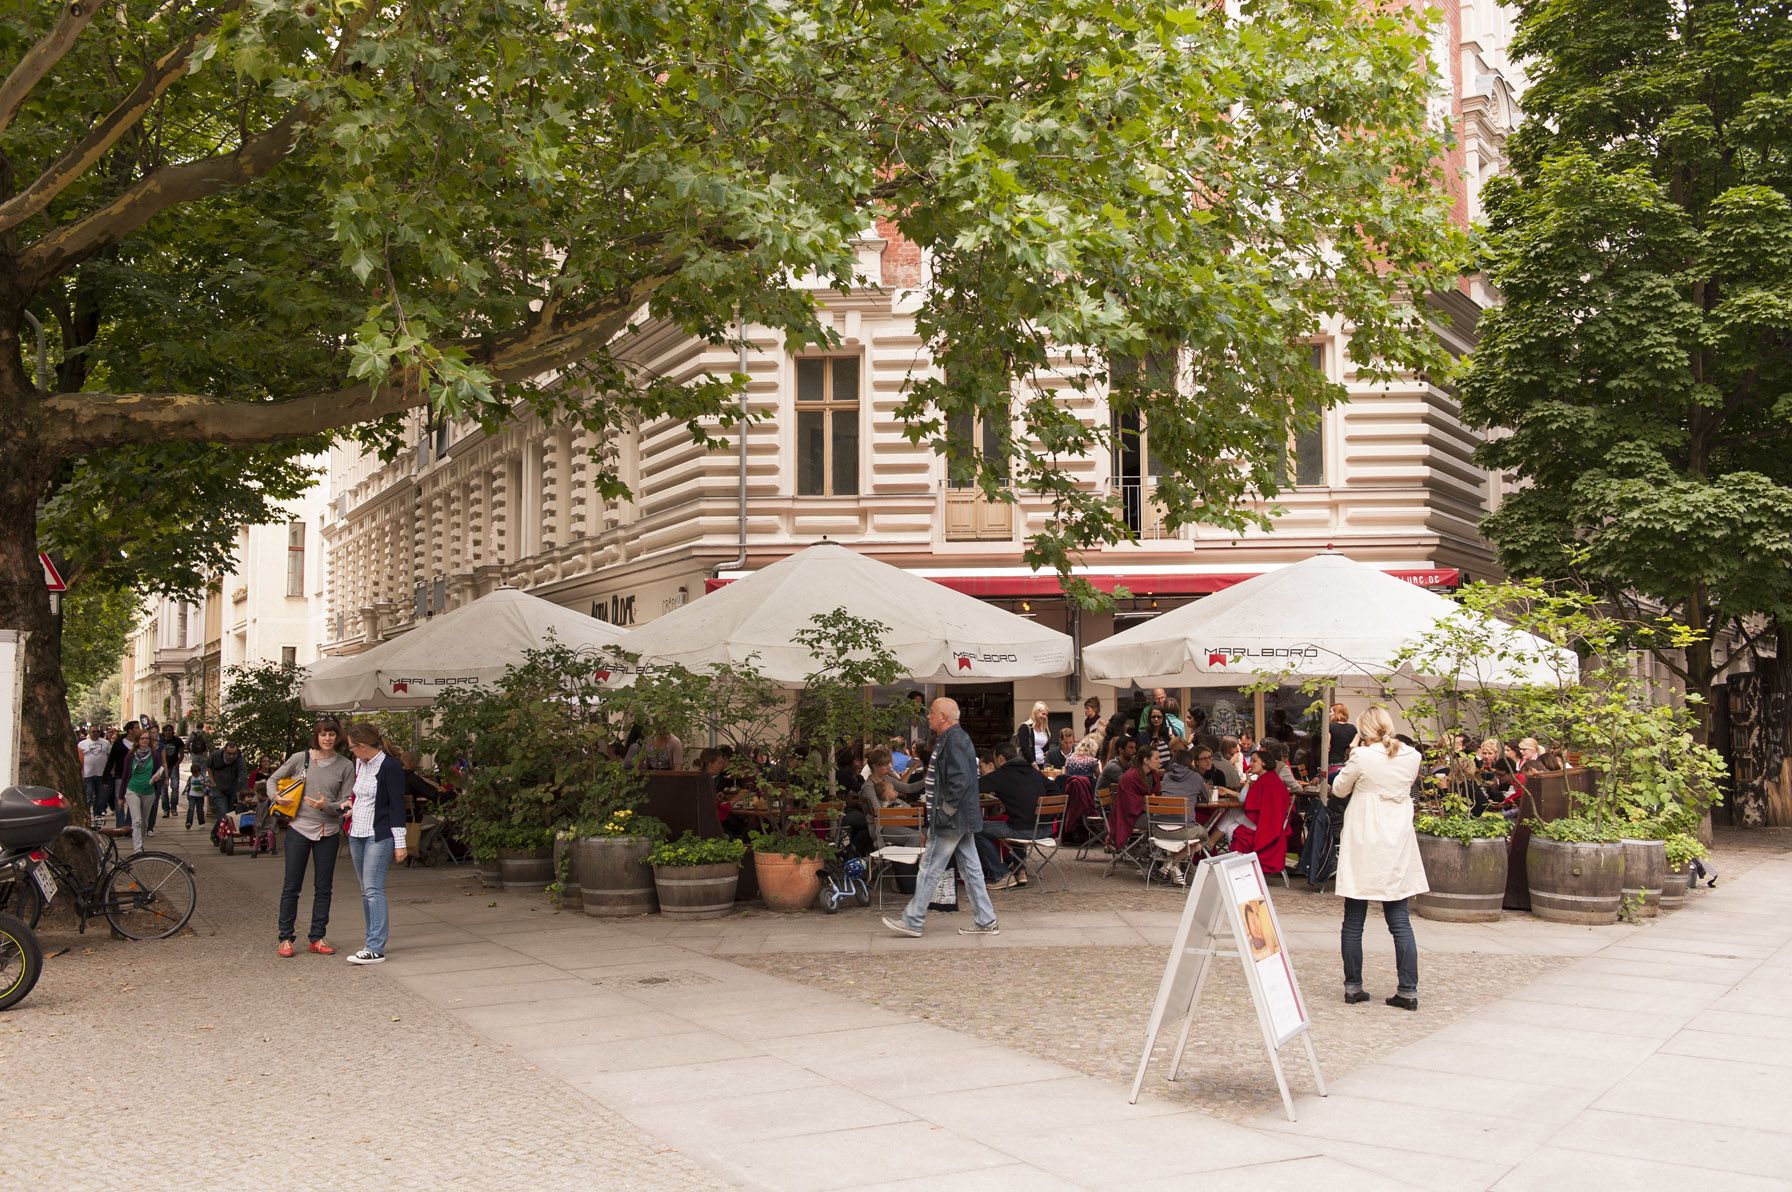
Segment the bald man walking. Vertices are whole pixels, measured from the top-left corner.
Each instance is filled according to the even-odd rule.
[[[914,895],[899,919],[885,917],[882,922],[895,933],[920,938],[935,885],[954,857],[973,911],[973,924],[960,929],[960,935],[998,935],[999,929],[975,845],[976,835],[983,825],[979,799],[979,769],[974,745],[959,723],[960,712],[955,700],[940,697],[930,706],[928,721],[936,739],[925,782],[930,834],[920,865]]]

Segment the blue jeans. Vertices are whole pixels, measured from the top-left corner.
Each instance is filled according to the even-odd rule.
[[[296,941],[296,920],[301,889],[307,867],[313,867],[313,903],[308,938],[313,944],[325,937],[331,908],[335,870],[342,834],[334,833],[313,841],[298,831],[287,831],[286,836],[286,855],[283,886],[280,899],[278,927],[279,939]]]
[[[375,954],[383,954],[388,937],[388,909],[385,886],[387,872],[394,859],[395,847],[392,839],[376,840],[369,837],[350,837],[349,842],[352,862],[361,888],[364,914],[366,922],[365,949]]]
[[[933,830],[920,862],[914,894],[902,915],[902,922],[913,930],[922,931],[935,885],[955,856],[971,905],[974,921],[979,927],[995,924],[997,916],[989,896],[975,842],[975,833],[967,831]]]
[[[1418,991],[1418,961],[1416,939],[1411,925],[1407,898],[1383,904],[1384,918],[1394,942],[1398,982],[1397,993],[1416,998]],[[1363,961],[1362,938],[1368,907],[1367,901],[1346,898],[1341,938],[1345,991],[1350,994],[1361,990]]]
[[[1010,840],[1030,840],[1036,837],[1036,829],[1031,827],[1016,827],[1012,822],[989,820],[976,836],[976,846],[986,875],[999,878],[1023,868],[1025,853],[1024,848],[1017,848],[1014,852],[1012,862],[1004,864],[996,842]]]
[[[108,810],[111,804],[110,793],[112,780],[103,775],[83,778],[84,790],[91,817],[96,820]]]

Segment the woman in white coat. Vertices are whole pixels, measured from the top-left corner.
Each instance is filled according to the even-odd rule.
[[[1395,946],[1398,988],[1387,1004],[1409,1010],[1418,1009],[1418,957],[1407,900],[1428,889],[1413,822],[1412,787],[1421,767],[1420,753],[1396,739],[1388,712],[1374,705],[1359,717],[1357,742],[1332,785],[1333,796],[1352,796],[1344,817],[1335,892],[1346,900],[1341,939],[1346,1003],[1369,1001],[1362,984],[1362,937],[1369,901],[1379,901]]]

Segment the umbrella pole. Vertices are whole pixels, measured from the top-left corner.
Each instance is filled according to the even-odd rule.
[[[1320,748],[1317,770],[1318,787],[1322,798],[1329,798],[1329,749],[1331,714],[1332,705],[1336,702],[1336,684],[1328,684],[1326,691],[1326,698],[1321,717]]]

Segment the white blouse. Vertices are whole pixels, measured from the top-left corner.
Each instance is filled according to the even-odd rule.
[[[347,834],[351,837],[368,838],[373,837],[377,802],[377,775],[386,755],[382,750],[369,759],[356,762],[356,773],[353,786],[354,800]],[[395,850],[405,848],[405,828],[401,822],[391,827]]]

